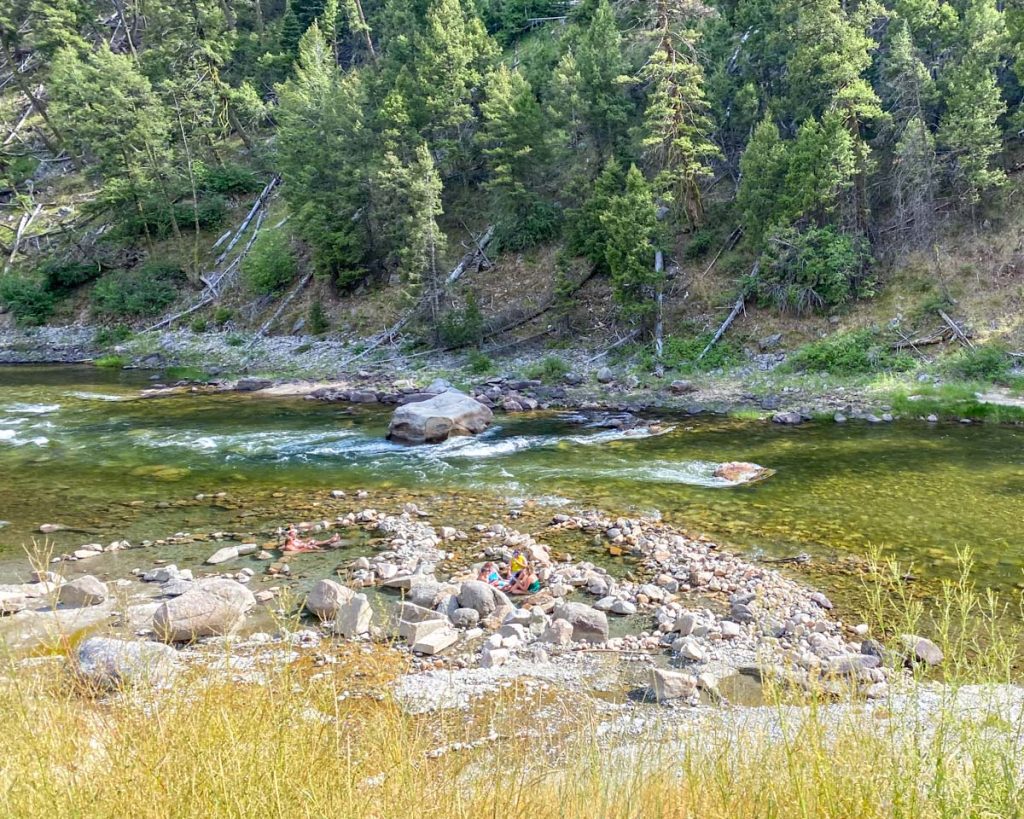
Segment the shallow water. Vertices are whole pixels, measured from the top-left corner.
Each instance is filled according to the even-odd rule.
[[[289,492],[354,488],[458,492],[514,504],[533,499],[570,508],[601,508],[617,514],[658,509],[667,519],[749,549],[781,556],[807,551],[817,556],[865,555],[874,544],[913,564],[919,577],[948,576],[954,571],[957,547],[972,546],[979,561],[977,578],[989,587],[1010,588],[1024,580],[1024,431],[1011,427],[906,422],[887,425],[813,423],[796,428],[718,418],[686,418],[670,421],[663,435],[624,434],[596,428],[591,417],[570,413],[499,417],[496,426],[478,438],[453,440],[436,447],[406,448],[384,441],[388,412],[294,399],[265,399],[239,394],[138,399],[139,388],[151,385],[149,374],[76,367],[21,367],[0,369],[0,554],[17,552],[46,521],[75,527],[55,537],[61,548],[92,540],[160,538],[178,530],[208,531],[235,523],[257,496],[265,506],[258,520],[286,520]],[[771,479],[746,487],[727,487],[711,476],[716,462],[747,459],[777,470]],[[191,501],[198,492],[209,496],[200,504]]]

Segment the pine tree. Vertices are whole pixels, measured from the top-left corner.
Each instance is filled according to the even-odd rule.
[[[315,22],[301,38],[294,77],[278,87],[277,163],[284,181],[283,193],[290,207],[297,233],[312,246],[317,267],[323,273],[334,276],[342,285],[349,285],[364,277],[368,242],[365,213],[369,182],[367,171],[369,160],[363,124],[364,91],[360,75],[355,72],[341,73],[318,26]]]
[[[767,116],[757,126],[740,161],[741,180],[737,196],[737,204],[741,213],[746,237],[754,247],[759,247],[770,227],[786,218],[781,202],[788,164],[787,148],[780,139],[778,128],[771,117]]]
[[[607,242],[605,250],[607,265],[612,279],[615,295],[625,314],[647,324],[654,315],[657,293],[663,283],[664,273],[654,271],[655,254],[654,241],[657,227],[656,208],[651,189],[640,170],[633,164],[626,175],[625,192],[611,198],[608,210],[600,216]]]
[[[488,78],[485,98],[481,104],[482,124],[478,137],[491,175],[484,187],[491,193],[497,215],[500,245],[518,250],[549,238],[557,224],[550,207],[545,207],[537,190],[551,156],[544,116],[528,82],[520,73],[501,65]]]
[[[52,114],[62,125],[62,130],[78,154],[93,159],[104,180],[104,200],[111,206],[131,205],[148,237],[150,217],[146,213],[146,200],[158,194],[166,207],[172,202],[171,177],[175,174],[174,157],[170,146],[171,120],[169,112],[130,56],[112,53],[105,45],[82,58],[73,49],[64,49],[56,55],[51,75]],[[172,209],[167,209],[174,234],[181,233]]]
[[[1001,148],[1001,132],[998,121],[1006,111],[1006,105],[997,81],[996,72],[1004,39],[1003,19],[993,0],[969,0],[961,27],[962,55],[946,71],[942,79],[946,109],[941,118],[938,134],[939,142],[949,152],[955,181],[965,204],[974,205],[985,190],[1001,185],[1005,180],[1005,172],[992,166],[992,160]]]
[[[709,160],[721,154],[710,138],[713,131],[703,87],[703,70],[696,58],[697,31],[679,24],[680,11],[676,0],[657,0],[657,33],[659,44],[640,74],[641,80],[650,87],[644,118],[644,137],[642,141],[655,177],[655,188],[667,199],[682,209],[690,226],[697,227],[703,222],[704,212],[700,183],[701,178],[710,174]]]
[[[628,117],[628,103],[621,88],[620,79],[625,73],[626,65],[622,55],[621,40],[614,14],[607,0],[600,0],[592,19],[580,37],[575,52],[575,59],[580,97],[583,107],[583,117],[592,138],[602,153],[609,154],[623,135]]]
[[[607,162],[590,189],[581,207],[570,214],[568,244],[573,252],[588,259],[601,272],[607,272],[607,239],[605,226],[602,220],[603,215],[609,211],[612,199],[622,194],[625,186],[625,174],[618,160],[613,156]]]

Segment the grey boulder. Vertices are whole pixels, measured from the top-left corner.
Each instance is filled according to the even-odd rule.
[[[354,597],[354,592],[336,581],[324,578],[316,582],[311,589],[306,599],[305,608],[315,616],[323,621],[335,619],[340,608]]]
[[[153,629],[160,638],[167,642],[183,642],[205,637],[231,634],[242,625],[246,612],[256,604],[255,598],[251,592],[239,583],[224,578],[210,581],[200,581],[195,588],[162,604],[155,612],[153,618]]]
[[[572,640],[602,643],[608,640],[608,621],[605,613],[583,603],[562,602],[554,609],[553,618],[567,621],[572,627]]]
[[[102,688],[115,688],[142,682],[153,684],[165,683],[176,670],[177,653],[170,646],[150,641],[132,641],[103,637],[90,637],[79,645],[75,659],[75,669],[80,678],[89,683]]]
[[[58,591],[58,602],[69,607],[82,607],[100,604],[107,599],[108,592],[107,585],[92,575],[85,575],[61,586]]]
[[[485,618],[496,610],[499,602],[496,597],[494,588],[488,584],[477,580],[464,581],[457,596],[457,600],[460,608],[475,610],[481,618]]]
[[[404,405],[396,409],[389,426],[388,438],[399,443],[412,444],[439,443],[454,435],[474,435],[483,432],[493,420],[493,413],[486,405],[460,392],[451,391],[440,394],[428,400]]]

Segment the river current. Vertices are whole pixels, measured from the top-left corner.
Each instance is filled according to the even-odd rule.
[[[337,489],[455,493],[513,507],[527,503],[572,509],[600,508],[613,513],[659,512],[667,519],[749,551],[784,557],[805,551],[820,561],[868,554],[874,547],[913,565],[915,574],[931,577],[952,576],[958,547],[974,549],[978,581],[1007,591],[1024,582],[1024,429],[991,425],[929,424],[912,420],[880,425],[813,423],[794,428],[711,416],[667,418],[659,435],[603,429],[595,416],[573,413],[501,415],[485,434],[432,447],[406,448],[385,441],[388,413],[378,408],[229,394],[140,399],[139,390],[152,384],[150,373],[71,367],[6,367],[0,371],[0,556],[16,557],[47,522],[70,527],[52,536],[60,549],[91,541],[156,539],[180,530],[211,531],[237,523],[249,498],[260,498],[267,524],[287,522],[290,495]],[[753,461],[777,471],[769,480],[745,487],[729,486],[711,476],[716,462]],[[265,511],[267,498],[278,499],[274,513]],[[215,499],[197,506],[197,494]]]

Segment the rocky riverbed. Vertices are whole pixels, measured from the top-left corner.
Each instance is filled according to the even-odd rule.
[[[291,579],[294,567],[331,553],[332,544],[317,554],[282,552],[278,543],[247,540],[247,533],[214,533],[206,562],[180,568],[156,558],[158,544],[85,544],[36,567],[26,582],[0,586],[0,637],[15,652],[76,641],[68,661],[74,671],[100,686],[140,681],[166,685],[179,665],[209,660],[203,645],[238,646],[242,656],[269,651],[279,659],[348,642],[408,653],[410,673],[399,680],[395,692],[413,710],[464,705],[502,680],[526,678],[543,685],[601,686],[611,657],[617,662],[619,699],[687,705],[728,701],[736,678],[777,682],[798,691],[825,691],[837,697],[884,698],[903,664],[938,664],[943,658],[933,643],[915,635],[902,635],[892,655],[871,637],[865,624],[842,622],[827,596],[771,568],[750,561],[652,518],[610,518],[599,513],[553,515],[543,527],[527,533],[502,522],[483,521],[463,528],[438,523],[412,502],[391,513],[361,506],[358,495],[335,494],[350,502],[349,512],[301,526],[303,537],[326,539],[334,532],[345,545],[335,571],[303,590]],[[509,561],[516,550],[528,556],[538,568],[542,591],[516,598],[474,578],[482,560]],[[618,572],[562,552],[566,542],[594,545],[631,559],[629,572]],[[127,575],[100,580],[105,563],[120,553],[133,554],[139,567]]]
[[[42,327],[29,330],[0,329],[0,364],[89,362],[107,354],[121,357],[128,366],[160,371],[175,367],[196,368],[212,379],[211,388],[260,392],[270,395],[308,395],[319,400],[401,403],[392,397],[417,394],[438,377],[465,385],[466,391],[486,397],[496,409],[512,412],[551,407],[639,412],[672,410],[693,413],[739,411],[796,413],[795,418],[838,414],[838,418],[884,419],[889,408],[884,399],[856,386],[817,387],[797,386],[774,378],[773,370],[786,359],[784,352],[759,352],[748,364],[733,371],[704,374],[690,378],[642,380],[626,366],[617,366],[588,349],[560,348],[557,353],[568,371],[547,384],[521,375],[546,354],[542,349],[503,355],[494,362],[500,373],[489,377],[473,373],[465,354],[436,351],[427,358],[390,349],[386,356],[363,356],[357,342],[298,336],[249,337],[238,333],[194,333],[184,330],[139,333],[119,344],[98,346],[95,327]]]

